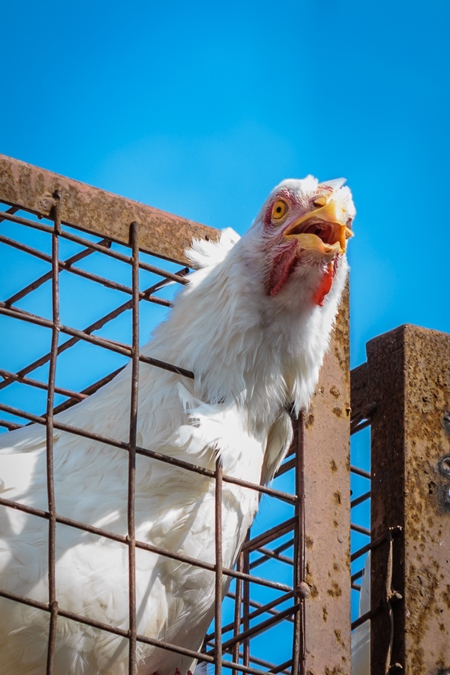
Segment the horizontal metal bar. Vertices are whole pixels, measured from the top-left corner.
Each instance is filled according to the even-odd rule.
[[[52,271],[50,271],[43,275],[16,293],[5,300],[5,305],[9,307],[27,295],[41,286],[48,281],[52,279]],[[66,259],[64,262],[69,267],[75,263],[87,257],[93,253],[92,249],[85,248],[84,250]],[[111,243],[107,240],[103,240],[98,243],[108,248]]]
[[[351,530],[355,531],[356,532],[370,537],[371,533],[369,529],[365,528],[354,523],[351,523]]]
[[[378,537],[374,538],[366,545],[351,554],[350,558],[351,562],[355,562],[354,561],[378,546],[385,541],[388,536],[388,532]],[[397,536],[403,531],[401,526],[395,526],[389,529],[389,533],[390,531],[393,537]]]
[[[363,576],[364,572],[364,570],[363,568],[351,576],[351,583],[353,583]]]
[[[59,236],[85,247],[121,261],[130,265],[132,264],[132,258],[115,250],[106,248],[98,242],[90,241],[66,231],[62,230]],[[185,277],[174,274],[165,270],[139,260],[139,268],[152,273],[182,284],[186,284],[190,282]],[[33,221],[13,215],[3,213],[4,219],[19,224],[48,233],[50,236],[53,232],[53,227],[39,222]]]
[[[91,385],[82,390],[80,393],[83,397],[89,397],[93,393],[109,382],[120,372],[124,369],[124,366],[113,371],[106,376],[97,381]],[[73,397],[63,402],[54,408],[54,413],[55,415],[77,404],[79,402]]]
[[[102,328],[105,324],[114,319],[122,313],[132,307],[132,299],[131,299],[105,315],[82,331],[83,333],[88,334]],[[23,376],[43,365],[50,359],[50,353],[47,354],[20,370],[18,375]],[[81,338],[71,338],[58,347],[58,354],[62,353],[77,343]],[[166,280],[162,280],[144,290],[144,293],[152,293],[156,290],[172,282]],[[69,402],[65,402],[54,409],[56,413],[70,406],[65,404]],[[10,383],[9,381],[0,382],[0,390]],[[113,376],[111,375],[98,382],[106,383]],[[182,274],[189,270],[184,268],[177,273]],[[81,393],[92,393],[87,390]]]
[[[258,548],[262,545],[274,540],[282,536],[293,529],[297,522],[297,518],[293,517],[276,526],[245,542],[241,550],[242,552],[247,550],[251,551]]]
[[[376,544],[372,541],[351,554],[350,559],[351,562],[353,562],[367,553],[373,548]]]
[[[370,472],[368,472],[360,468],[353,465],[351,465],[350,469],[351,473],[353,473],[360,476],[369,479],[370,481],[372,477]]]
[[[136,540],[136,547],[165,557],[213,572],[215,572],[215,565],[178,553],[176,553],[149,543]],[[128,545],[128,537],[79,521],[64,516],[56,515],[56,522],[68,526],[127,545]],[[232,578],[241,579],[276,590],[288,593],[292,592],[292,588],[284,584],[275,582],[227,568],[223,568],[223,574]],[[0,505],[27,513],[31,515],[45,519],[49,519],[49,512],[4,498],[0,498]]]
[[[165,641],[156,639],[139,634],[136,634],[136,641],[186,656],[192,657],[194,659],[208,663],[214,663],[214,658],[207,653],[203,652],[196,652]],[[58,612],[59,616],[108,632],[127,639],[129,638],[129,631],[101,622],[97,621],[76,613],[65,610],[59,607]],[[43,603],[0,589],[0,596],[13,601],[18,602],[43,611],[50,612],[51,610],[47,604]],[[226,660],[222,660],[221,665],[231,669],[236,669],[254,675],[264,675],[264,671],[230,661]]]
[[[293,539],[289,541],[273,550],[273,551],[264,547],[258,548],[257,551],[263,555],[250,563],[250,570],[262,564],[270,559],[274,559],[293,566],[294,560],[285,556],[279,555],[282,551],[293,546],[295,541]]]
[[[282,666],[280,671],[280,667],[265,660],[259,658],[250,654],[249,657],[249,661],[257,665],[264,667],[268,673],[281,672],[285,672],[286,675],[290,675],[290,671],[284,670],[285,665]],[[239,652],[239,658],[245,659],[243,652]],[[291,664],[291,660],[287,663]],[[230,649],[226,651],[231,651]]]
[[[382,609],[381,604],[379,606],[370,610],[359,617],[351,623],[351,630],[355,629],[375,616],[379,614]]]
[[[296,460],[294,457],[292,460],[286,461],[282,464],[280,468],[275,475],[275,479],[276,478],[280,476],[283,475],[296,466]]]
[[[59,616],[73,620],[81,623],[116,635],[120,637],[129,638],[129,631],[85,617],[76,613],[67,611],[59,607],[58,612]],[[184,649],[172,644],[139,635],[136,639],[141,642],[162,648],[167,650],[201,659],[213,664],[213,659],[207,655]],[[6,591],[0,589],[0,596],[29,606],[43,611],[50,612],[51,610],[48,604],[40,602]]]
[[[215,471],[210,470],[157,452],[137,446],[135,451],[139,454],[209,477],[215,478]],[[128,443],[83,430],[83,429],[60,423],[55,419],[54,424],[54,428],[122,449],[128,452],[129,448]],[[233,484],[267,494],[283,501],[291,504],[296,502],[297,496],[286,493],[260,485],[241,480],[231,476],[223,475],[223,481],[228,483]],[[44,416],[38,416],[22,410],[4,404],[0,404],[0,409],[11,414],[27,419],[38,424],[45,425],[46,421]]]
[[[6,428],[11,431],[20,428],[22,428],[24,425],[13,423],[9,421],[1,419],[0,420],[0,426],[2,426]]]
[[[292,659],[289,659],[289,660],[271,669],[269,672],[274,674],[281,673],[286,673],[287,675],[291,675],[291,670],[287,670],[292,667]]]
[[[121,343],[104,338],[97,337],[87,334],[82,331],[64,325],[60,325],[59,329],[61,333],[72,336],[131,358],[132,354],[132,349],[123,343]],[[0,302],[0,313],[16,319],[21,320],[51,329],[53,325],[52,321],[18,309],[11,309],[6,307]],[[190,371],[185,369],[141,354],[139,360],[150,365],[193,379],[195,375]]]
[[[369,403],[364,403],[363,407],[357,408],[353,407],[351,414],[351,422],[355,423],[357,420],[370,419],[371,416],[375,411],[377,407],[377,402],[373,401]]]
[[[132,289],[125,285],[111,280],[91,272],[76,267],[70,262],[59,260],[58,265],[59,272],[66,271],[80,277],[101,285],[107,288],[132,295]],[[51,256],[31,247],[16,241],[0,235],[0,243],[4,243],[21,250],[52,265],[53,261]],[[139,298],[162,306],[171,308],[173,303],[165,299],[149,295],[144,292],[139,292]],[[24,295],[23,292],[15,295],[5,301],[4,305],[9,307],[18,299]],[[37,280],[44,282],[52,277],[50,272]],[[40,284],[35,282],[29,286],[31,291]]]
[[[41,382],[3,369],[0,369],[0,376],[5,379],[9,379],[22,384],[43,390],[48,390],[48,383]],[[78,401],[84,400],[87,396],[80,393],[63,388],[55,387],[55,393],[74,398]]]
[[[20,209],[17,207],[10,207],[4,211],[0,210],[0,222],[2,222],[5,218],[2,217],[4,213],[5,214],[14,214]],[[6,206],[5,202],[1,202],[0,200],[0,204],[5,204]]]
[[[371,492],[369,491],[365,493],[356,498],[352,501],[350,503],[350,508],[353,508],[359,505],[365,501],[369,500],[371,496]]]
[[[350,430],[350,435],[353,435],[357,433],[370,426],[371,425],[371,421],[370,420],[366,420],[364,421],[359,423],[355,425],[351,425]]]
[[[251,637],[257,634],[259,635],[281,621],[294,614],[298,611],[301,606],[301,603],[297,603],[282,611],[262,622],[237,635],[223,643],[223,649],[230,649],[235,644]],[[205,652],[210,655],[214,654],[214,649]]]
[[[241,617],[239,623],[242,624],[247,621],[250,621],[265,613],[269,613],[276,617],[280,612],[274,610],[273,608],[293,598],[295,594],[293,590],[291,591],[275,599],[266,604],[258,603],[255,602],[249,603],[258,608],[253,612],[252,612],[245,617]],[[222,635],[234,629],[234,622],[222,627]],[[205,636],[205,641],[209,642],[213,640],[215,635],[215,631]],[[228,594],[227,597],[234,599],[236,595],[232,594]]]

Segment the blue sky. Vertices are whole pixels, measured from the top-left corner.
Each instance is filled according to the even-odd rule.
[[[0,152],[219,228],[231,226],[243,233],[270,189],[282,178],[312,173],[323,179],[345,175],[353,191],[358,213],[350,254],[352,269],[352,356],[354,365],[365,359],[365,341],[406,321],[450,332],[447,281],[447,244],[439,238],[446,228],[445,196],[449,182],[449,5],[447,1],[383,0],[373,3],[350,0],[309,0],[302,2],[229,2],[222,6],[204,2],[89,2],[70,3],[18,1],[2,7],[2,102],[0,108]]]
[[[349,254],[351,266],[351,365],[365,361],[365,341],[402,323],[411,323],[450,332],[448,301],[448,247],[446,238],[450,145],[449,125],[450,5],[447,0],[377,0],[314,0],[277,2],[230,0],[225,4],[180,1],[119,3],[115,0],[69,3],[47,0],[2,2],[0,152],[122,195],[219,228],[231,226],[241,233],[249,226],[270,189],[283,178],[315,174],[320,180],[345,176],[353,192],[358,213]]]

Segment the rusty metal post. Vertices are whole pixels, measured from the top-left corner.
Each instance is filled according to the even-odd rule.
[[[129,240],[129,224],[134,221],[140,222],[140,248],[161,257],[184,263],[188,262],[185,253],[193,238],[217,238],[219,232],[212,228],[160,210],[104,191],[12,158],[0,154],[0,194],[3,202],[47,218],[51,216],[55,201],[53,196],[56,190],[61,196],[61,222],[100,236],[105,236],[128,246]]]
[[[372,550],[372,580],[371,587],[372,609],[379,609],[371,621],[372,675],[402,670],[409,675],[433,675],[450,671],[450,528],[450,335],[409,325],[405,325],[370,341],[367,346],[369,373],[369,397],[378,404],[372,415],[372,537],[383,541]],[[402,528],[401,535],[390,543],[390,528]]]
[[[304,524],[306,535],[305,547],[306,583],[300,590],[299,597],[305,596],[305,639],[304,672],[313,674],[338,673],[347,675],[351,674],[350,637],[350,547],[349,424],[350,420],[348,302],[347,297],[340,312],[330,349],[325,359],[318,386],[306,416],[303,442],[305,507]]]

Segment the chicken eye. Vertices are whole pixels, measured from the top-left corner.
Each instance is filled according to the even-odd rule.
[[[272,220],[280,220],[286,215],[288,208],[287,203],[283,200],[279,199],[273,204],[272,211]]]

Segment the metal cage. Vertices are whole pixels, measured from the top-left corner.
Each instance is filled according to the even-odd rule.
[[[193,237],[217,237],[217,231],[0,155],[0,243],[4,268],[0,314],[4,344],[0,386],[3,429],[10,430],[32,422],[45,426],[50,440],[55,428],[99,440],[97,435],[61,424],[55,414],[81,401],[115,376],[130,359],[134,365],[129,440],[100,439],[128,454],[128,531],[118,534],[59,514],[54,498],[52,444],[47,442],[47,474],[48,508],[42,511],[0,496],[1,509],[20,509],[31,517],[48,520],[48,602],[42,603],[0,589],[0,594],[11,601],[28,604],[49,614],[47,674],[54,673],[53,658],[59,616],[123,636],[129,643],[129,673],[136,673],[136,643],[143,642],[197,657],[220,673],[222,669],[245,673],[350,673],[350,583],[349,572],[350,496],[349,447],[350,395],[347,300],[343,305],[310,410],[297,421],[294,443],[270,488],[252,484],[223,475],[219,464],[214,472],[154,453],[136,443],[136,399],[138,362],[178,372],[180,380],[196,376],[178,365],[161,362],[139,353],[140,338],[162,319],[170,307],[176,287],[185,283],[189,270],[184,252]],[[182,466],[184,470],[209,476],[216,484],[216,565],[210,565],[136,540],[134,528],[134,487],[135,457],[140,454]],[[216,617],[199,654],[136,632],[135,549],[144,548],[214,571],[216,578]],[[55,573],[55,535],[59,526],[81,529],[99,537],[113,538],[129,550],[129,626],[127,630],[72,613],[58,603]],[[240,484],[260,493],[260,512],[249,533],[235,569],[223,569],[221,557],[221,487],[224,480]],[[227,597],[221,598],[222,576],[232,578]]]

